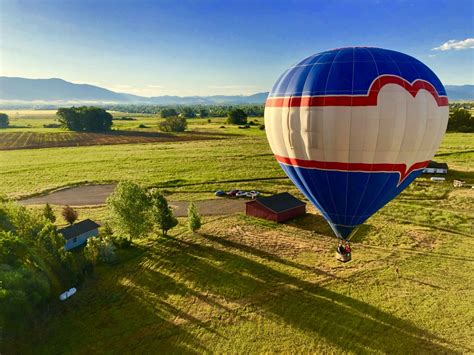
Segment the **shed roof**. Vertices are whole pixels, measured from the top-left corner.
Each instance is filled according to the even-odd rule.
[[[306,203],[298,199],[289,193],[285,192],[281,193],[268,197],[264,197],[258,198],[254,201],[246,202],[249,203],[256,202],[276,213],[287,211],[298,207],[306,205]]]
[[[76,237],[84,233],[91,231],[100,227],[100,225],[93,221],[89,219],[87,219],[67,227],[60,229],[59,232],[63,235],[66,240]]]
[[[435,161],[430,161],[427,167],[425,168],[431,168],[444,169],[448,169],[448,167],[447,163],[439,163]]]

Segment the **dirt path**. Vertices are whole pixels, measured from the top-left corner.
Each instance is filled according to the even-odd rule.
[[[54,191],[48,194],[25,199],[20,201],[21,203],[26,205],[45,204],[47,203],[55,205],[68,205],[77,206],[96,205],[105,204],[106,199],[113,191],[116,185],[117,184],[106,184],[102,185],[91,185],[72,187]]]
[[[67,188],[50,193],[46,195],[38,196],[19,201],[25,205],[33,205],[49,203],[55,205],[65,205],[78,206],[99,205],[104,204],[107,198],[115,188],[116,184],[109,184],[105,185],[92,185]],[[223,215],[236,213],[245,211],[245,200],[220,198],[220,199],[205,200],[196,202],[199,212],[203,215]],[[169,204],[173,208],[175,215],[179,217],[187,215],[188,201],[170,201]]]

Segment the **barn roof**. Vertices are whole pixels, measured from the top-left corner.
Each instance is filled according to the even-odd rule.
[[[66,240],[76,237],[82,234],[96,229],[100,227],[100,225],[93,221],[89,219],[87,219],[67,227],[60,229],[59,232],[63,235]]]
[[[435,161],[430,161],[427,167],[428,168],[446,169],[448,169],[448,167],[447,163],[439,163]]]
[[[258,198],[254,201],[260,204],[274,212],[278,213],[290,210],[294,208],[306,205],[306,203],[298,199],[289,193],[285,192],[268,197],[264,197]],[[251,203],[251,201],[246,203]]]

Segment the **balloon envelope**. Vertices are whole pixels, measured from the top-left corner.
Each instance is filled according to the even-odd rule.
[[[435,74],[419,60],[399,52],[377,48],[361,47],[352,47],[331,50],[310,56],[289,69],[278,79],[268,97],[265,109],[265,124],[268,141],[276,158],[287,175],[328,221],[338,237],[346,239],[355,228],[395,197],[419,175],[434,155],[446,130],[449,110],[445,89]]]

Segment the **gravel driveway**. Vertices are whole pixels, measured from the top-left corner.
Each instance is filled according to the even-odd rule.
[[[90,185],[80,186],[62,189],[48,194],[25,199],[20,201],[23,205],[33,205],[44,204],[80,206],[95,205],[105,204],[107,198],[115,188],[116,184],[106,184],[102,185]],[[199,211],[203,215],[221,215],[232,214],[238,212],[244,212],[246,200],[234,199],[220,198],[210,200],[196,201],[195,203]],[[169,201],[170,206],[173,208],[175,215],[179,217],[187,215],[188,201]]]

